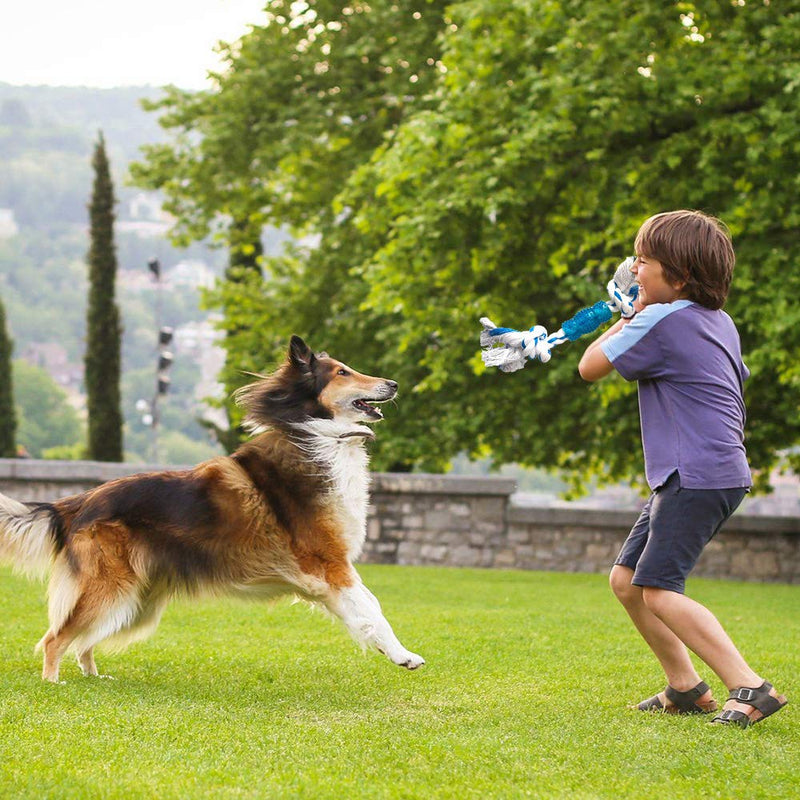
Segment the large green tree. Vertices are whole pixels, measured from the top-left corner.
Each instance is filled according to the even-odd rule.
[[[10,458],[16,456],[16,433],[17,423],[14,405],[12,363],[13,342],[8,333],[4,304],[0,300],[0,457]]]
[[[798,192],[800,108],[800,2],[723,2],[469,0],[448,5],[380,1],[365,5],[268,3],[268,21],[243,39],[214,91],[197,95],[169,93],[161,106],[163,124],[177,134],[170,144],[151,149],[137,178],[168,193],[180,236],[203,236],[217,220],[237,218],[289,226],[300,242],[282,257],[264,260],[265,272],[223,284],[214,299],[225,308],[229,352],[245,369],[262,369],[293,330],[361,367],[389,375],[401,383],[400,407],[378,442],[377,465],[413,464],[437,468],[459,450],[493,454],[497,461],[559,467],[612,479],[642,474],[634,387],[617,378],[587,388],[575,373],[583,343],[557,349],[552,361],[511,375],[484,372],[476,351],[479,315],[519,329],[538,322],[553,330],[580,307],[600,299],[615,264],[630,252],[637,227],[651,213],[684,206],[720,214],[732,231],[740,260],[728,309],[739,324],[750,370],[748,444],[753,466],[766,472],[800,436],[797,390],[800,385],[800,274],[791,267],[800,255]],[[371,82],[364,66],[379,63]],[[347,27],[358,14],[367,25]]]
[[[305,319],[286,319],[283,326],[270,330],[261,313],[263,282],[260,266],[265,266],[269,283],[286,286],[286,297],[295,296],[294,267],[312,257],[320,233],[340,225],[345,214],[334,202],[351,174],[417,109],[434,108],[437,80],[441,70],[439,38],[446,2],[435,0],[396,3],[288,2],[272,0],[266,4],[265,21],[239,42],[222,49],[229,68],[216,76],[218,90],[196,93],[169,88],[161,101],[144,104],[160,115],[161,124],[174,134],[170,143],[145,147],[146,161],[132,166],[132,175],[141,185],[166,190],[165,209],[176,217],[175,240],[183,244],[212,234],[227,246],[231,253],[225,291],[214,300],[223,309],[228,359],[222,378],[229,391],[244,381],[242,370],[261,371],[285,345],[287,328],[312,320],[315,329],[329,316],[327,297],[347,281],[352,255],[343,251],[335,264],[308,268],[310,304]],[[298,240],[285,259],[259,259],[260,235],[266,225],[290,230]]]
[[[95,146],[92,161],[94,172],[93,190],[90,205],[89,293],[87,313],[87,347],[85,357],[85,375],[88,415],[88,452],[91,459],[101,461],[123,461],[122,420],[120,390],[121,362],[121,324],[115,298],[117,263],[114,239],[114,191],[102,132]]]

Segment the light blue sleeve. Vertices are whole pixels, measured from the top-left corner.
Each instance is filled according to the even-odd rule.
[[[618,332],[600,344],[601,349],[617,371],[627,380],[635,380],[658,377],[663,372],[664,366],[663,354],[658,338],[653,332],[660,322],[673,313],[691,304],[690,300],[679,300],[668,304],[654,304],[646,307]]]

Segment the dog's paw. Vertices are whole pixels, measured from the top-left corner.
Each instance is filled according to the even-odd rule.
[[[422,666],[426,663],[423,657],[407,651],[400,659],[395,661],[396,664],[409,670],[414,670]]]

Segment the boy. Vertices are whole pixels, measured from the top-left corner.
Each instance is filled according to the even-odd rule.
[[[636,237],[634,273],[640,288],[634,318],[620,320],[588,347],[579,364],[579,372],[586,381],[597,381],[615,370],[627,380],[637,380],[647,482],[653,492],[622,548],[610,575],[611,587],[663,668],[669,683],[664,691],[636,706],[643,711],[658,710],[670,713],[709,713],[718,709],[710,689],[697,673],[686,648],[697,654],[731,690],[723,711],[711,722],[747,726],[777,712],[788,701],[749,667],[715,617],[706,608],[684,595],[685,580],[707,543],[740,504],[752,482],[743,442],[745,411],[742,389],[749,372],[742,361],[738,331],[722,308],[730,287],[735,257],[730,237],[721,222],[700,212],[683,210],[654,215],[643,224]]]

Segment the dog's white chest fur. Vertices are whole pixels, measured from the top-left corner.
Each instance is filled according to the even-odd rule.
[[[336,510],[342,521],[350,559],[354,560],[360,555],[366,535],[366,525],[369,489],[368,457],[362,443],[350,441],[342,444],[332,465],[332,493],[335,500]]]
[[[339,520],[347,544],[350,561],[354,560],[360,555],[366,535],[366,526],[369,491],[368,455],[364,446],[364,438],[359,432],[369,430],[360,426],[346,425],[329,420],[315,420],[303,426],[315,434],[303,447],[313,459],[327,470],[330,476],[330,502],[331,512]]]

